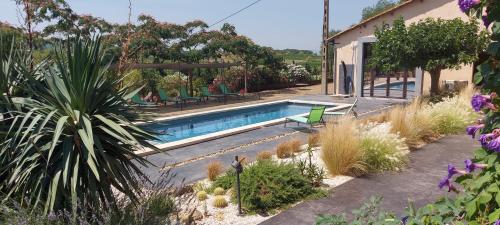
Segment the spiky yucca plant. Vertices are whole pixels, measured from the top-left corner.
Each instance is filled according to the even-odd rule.
[[[44,206],[45,213],[62,209],[75,210],[77,206],[82,207],[113,207],[118,193],[122,193],[134,202],[140,193],[139,179],[142,175],[138,165],[147,165],[147,161],[135,154],[136,150],[146,147],[156,149],[147,141],[154,140],[153,136],[130,122],[136,115],[130,113],[125,103],[136,91],[130,92],[127,88],[117,89],[120,80],[109,75],[100,46],[100,38],[86,41],[77,38],[68,42],[68,47],[56,49],[54,63],[44,71],[40,79],[31,78],[25,88],[34,97],[17,99],[17,103],[25,106],[25,113],[18,113],[7,134],[0,151],[0,159],[10,157],[10,162],[0,166],[0,174],[5,174],[7,178],[4,182],[8,197],[16,197],[35,206]]]

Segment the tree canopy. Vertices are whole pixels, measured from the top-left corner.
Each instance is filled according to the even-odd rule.
[[[373,6],[365,7],[362,11],[362,19],[360,20],[365,20],[393,7],[403,2],[408,1],[406,0],[401,0],[397,1],[391,0],[378,0],[378,2],[374,5]]]
[[[395,20],[392,27],[386,25],[376,30],[375,34],[377,40],[372,49],[372,57],[369,63],[371,67],[386,72],[392,72],[402,69],[407,69],[419,67],[431,73],[431,94],[437,94],[438,92],[440,74],[442,69],[458,69],[464,64],[469,64],[476,61],[480,52],[484,51],[488,42],[486,31],[480,31],[477,21],[464,22],[460,19],[446,20],[429,18],[406,26],[402,17]]]

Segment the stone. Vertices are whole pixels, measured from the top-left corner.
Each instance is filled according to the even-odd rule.
[[[191,212],[185,212],[180,215],[180,220],[182,224],[190,224],[195,221],[197,221],[203,219],[203,215],[199,210],[195,210]]]

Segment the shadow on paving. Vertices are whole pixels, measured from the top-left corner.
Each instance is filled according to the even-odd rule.
[[[322,199],[303,202],[294,207],[279,214],[260,224],[263,225],[283,225],[281,224],[293,225],[314,224],[317,215],[322,214],[340,214],[345,213],[349,215],[353,209],[357,209],[370,199],[371,196],[383,196],[383,202],[381,207],[399,215],[403,214],[409,199],[413,201],[418,208],[436,200],[441,196],[448,194],[446,191],[438,189],[437,185],[440,179],[447,174],[447,164],[449,163],[462,167],[464,160],[472,157],[472,152],[479,147],[476,141],[464,135],[446,137],[434,143],[426,145],[422,149],[415,151],[410,154],[410,163],[409,167],[400,173],[373,175],[363,177],[355,179],[330,191],[329,196]]]

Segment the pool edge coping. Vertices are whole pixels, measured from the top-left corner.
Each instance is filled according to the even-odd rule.
[[[194,137],[167,143],[153,145],[161,151],[156,151],[149,148],[134,152],[140,156],[147,156],[196,144],[203,142],[217,139],[258,129],[279,124],[284,123],[287,117],[283,118],[258,123],[239,127]],[[136,125],[146,124],[152,122],[166,121],[185,118],[193,116],[198,116],[207,114],[224,112],[242,109],[257,107],[267,105],[290,102],[293,103],[306,104],[331,105],[336,107],[328,108],[324,110],[328,112],[350,108],[352,104],[329,102],[315,101],[295,100],[288,99],[284,100],[281,100],[263,103],[219,109],[210,110],[208,111],[198,112],[181,115],[166,117],[160,117],[148,122],[137,122]],[[305,116],[310,113],[304,113],[295,116]]]

